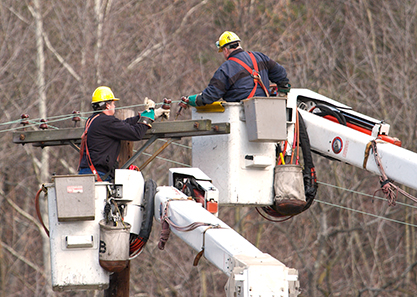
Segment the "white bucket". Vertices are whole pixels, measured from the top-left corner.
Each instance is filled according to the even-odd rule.
[[[275,167],[274,180],[274,207],[277,212],[283,215],[295,215],[303,211],[306,205],[305,192],[304,185],[302,167],[299,165],[288,164],[284,165],[278,165]]]
[[[99,258],[99,262],[102,267],[108,271],[113,272],[119,272],[126,268],[128,264],[129,260],[129,248],[130,228],[130,224],[126,223],[122,224],[120,222],[118,226],[108,225],[106,224],[105,220],[100,220],[100,239]]]

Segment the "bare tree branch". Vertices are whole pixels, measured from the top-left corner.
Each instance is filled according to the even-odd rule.
[[[5,243],[4,242],[0,242],[0,245],[3,247],[19,260],[27,265],[36,271],[41,274],[42,277],[46,279],[48,278],[43,269],[22,256],[20,252],[16,251]]]
[[[48,37],[46,33],[44,31],[42,35],[43,36],[45,43],[48,49],[55,55],[57,59],[68,71],[79,83],[81,80],[81,78],[76,72],[63,58],[54,48],[50,42]]]
[[[146,49],[141,53],[140,53],[138,57],[133,60],[127,67],[128,70],[132,70],[138,64],[143,60],[145,59],[157,50],[163,47],[163,43],[159,42],[151,47],[151,48]],[[183,29],[186,25],[188,18],[197,10],[202,6],[206,5],[208,1],[209,0],[204,0],[199,3],[190,9],[184,16],[180,25],[172,35],[170,36],[171,40],[177,38],[177,36]]]

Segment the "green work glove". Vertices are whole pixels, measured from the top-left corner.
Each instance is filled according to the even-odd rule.
[[[196,101],[197,97],[201,94],[194,94],[196,95],[191,95],[187,97],[184,97],[184,95],[181,99],[181,103],[180,101],[179,106],[183,108],[188,108],[186,107],[191,106],[196,107],[197,105]]]
[[[287,94],[290,90],[291,89],[291,85],[288,83],[281,83],[277,85],[278,90],[276,90],[280,93],[284,93]]]
[[[153,109],[148,109],[150,110],[146,110],[141,113],[141,117],[146,117],[152,120],[153,122],[155,119],[155,110]]]
[[[146,109],[140,114],[141,116],[139,120],[140,123],[143,123],[151,127],[155,119],[155,102],[147,97],[146,97],[144,101],[145,105],[146,105]]]
[[[189,102],[187,103],[191,106],[195,107],[197,106],[196,102],[197,96],[200,94],[194,94],[196,95],[192,95],[188,96]]]

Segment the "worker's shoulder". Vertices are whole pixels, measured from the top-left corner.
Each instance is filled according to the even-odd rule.
[[[224,61],[217,70],[216,72],[222,72],[229,73],[230,71],[234,71],[234,69],[236,69],[238,64],[233,61],[228,59],[229,60]]]
[[[256,51],[252,51],[251,53],[258,59],[266,60],[270,60],[270,57],[266,54],[262,52]]]
[[[99,113],[94,119],[91,125],[94,126],[99,126],[103,125],[106,126],[113,122],[115,122],[122,121],[116,117],[112,115],[107,115],[103,113]]]
[[[239,51],[235,53],[237,54],[232,55],[232,56],[245,62],[250,61],[251,61],[250,53],[251,54],[255,57],[256,60],[262,60],[266,61],[270,60],[269,56],[263,53],[264,52],[254,51]]]

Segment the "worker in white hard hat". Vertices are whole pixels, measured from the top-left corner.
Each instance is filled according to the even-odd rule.
[[[135,141],[141,140],[156,118],[163,117],[168,118],[170,110],[161,108],[155,109],[155,103],[152,99],[145,98],[146,110],[133,117],[122,120],[115,117],[115,102],[120,100],[114,96],[111,89],[106,86],[100,86],[94,92],[92,96],[92,107],[95,112],[86,120],[85,130],[82,136],[82,141],[80,151],[79,174],[95,174],[98,181],[106,180],[109,181],[114,178],[114,169],[118,167],[117,159],[120,152],[121,140]]]
[[[242,100],[256,96],[264,97],[269,95],[269,91],[270,81],[277,84],[279,92],[287,93],[290,89],[289,82],[285,68],[262,53],[258,52],[248,52],[243,50],[241,46],[241,41],[237,34],[230,31],[226,31],[220,35],[216,44],[218,52],[222,53],[226,61],[220,66],[211,79],[208,86],[201,93],[182,98],[180,106],[184,107],[191,106],[201,106],[212,103],[221,99],[230,102],[238,102]]]

